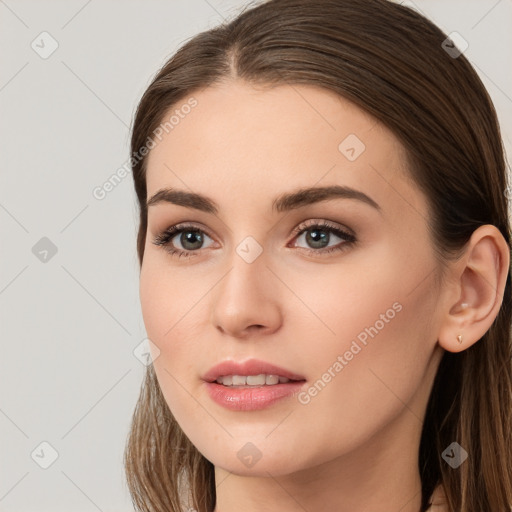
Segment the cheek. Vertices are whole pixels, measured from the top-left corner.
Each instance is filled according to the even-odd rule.
[[[175,333],[175,326],[178,321],[178,306],[184,302],[183,294],[172,293],[176,288],[163,267],[157,263],[147,250],[140,275],[139,291],[142,315],[148,338],[158,347],[159,353],[155,358],[155,350],[151,351],[153,358],[155,369],[163,365],[163,361],[168,361],[169,343]]]
[[[311,414],[321,416],[326,429],[332,428],[341,433],[339,421],[346,422],[347,433],[354,424],[365,425],[371,429],[369,423],[384,421],[387,415],[393,414],[409,400],[420,386],[436,341],[436,334],[430,320],[435,307],[435,295],[426,276],[431,266],[418,255],[414,260],[409,251],[393,252],[389,249],[388,253],[373,254],[373,261],[358,261],[352,269],[347,263],[334,273],[333,267],[317,272],[315,281],[296,280],[294,290],[298,296],[306,298],[307,304],[315,314],[308,314],[297,320],[295,332],[300,333],[302,358],[308,366],[313,386],[305,396],[303,403],[309,402]],[[368,410],[372,410],[372,421],[365,420]],[[333,410],[333,415],[321,415],[326,409]]]
[[[389,308],[388,298],[382,297],[382,307],[371,311],[366,316],[359,314],[358,318],[347,316],[339,319],[338,328],[347,331],[347,335],[340,336],[337,342],[324,346],[317,357],[316,373],[312,387],[307,392],[309,396],[304,396],[304,402],[309,401],[309,415],[321,418],[326,432],[337,432],[337,437],[352,444],[362,442],[394,418],[406,404],[410,404],[410,412],[420,419],[423,412],[412,404],[414,396],[424,383],[425,374],[435,341],[434,334],[428,332],[426,322],[421,319],[422,301],[414,299],[403,299],[394,303],[395,307]],[[321,413],[327,410],[331,411],[328,416]]]
[[[159,355],[154,360],[154,367],[158,375],[163,377],[163,388],[169,387],[173,389],[185,380],[199,379],[198,355],[201,355],[204,351],[206,321],[209,317],[206,310],[208,290],[216,283],[211,275],[203,275],[198,272],[193,273],[173,270],[170,265],[161,262],[159,255],[150,255],[141,267],[139,292],[143,319],[148,337],[159,349]],[[177,381],[170,377],[175,377]]]
[[[321,343],[309,344],[309,361],[314,361],[311,386],[301,398],[301,402],[308,411],[305,416],[318,418],[318,427],[326,435],[333,435],[333,441],[345,446],[353,446],[363,442],[398,415],[405,405],[413,403],[415,395],[425,382],[425,374],[436,340],[435,333],[429,322],[429,314],[434,304],[434,297],[426,282],[410,293],[425,272],[412,273],[404,280],[397,279],[398,273],[380,271],[371,275],[371,279],[357,279],[347,278],[324,288],[326,301],[322,319],[335,334],[323,337]],[[422,410],[411,404],[410,418],[414,423],[422,414]]]
[[[326,346],[339,350],[347,349],[351,341],[358,336],[363,343],[370,335],[366,329],[376,325],[378,331],[387,330],[389,323],[394,321],[405,298],[409,284],[402,277],[401,268],[407,263],[400,261],[400,254],[392,254],[392,247],[382,244],[371,251],[361,251],[345,259],[338,265],[329,265],[319,266],[314,273],[306,269],[281,269],[282,279],[288,284],[300,301],[295,300],[292,296],[288,304],[282,299],[282,307],[287,310],[296,327],[287,327],[301,334],[303,342],[301,349],[306,351],[311,344],[306,341],[320,338]],[[417,274],[422,275],[421,269],[417,268]],[[416,276],[411,276],[410,280],[414,282]],[[308,279],[303,277],[309,274]]]
[[[195,411],[195,404],[186,390],[190,388],[191,376],[197,376],[198,369],[194,362],[195,356],[198,352],[199,336],[195,335],[190,318],[194,303],[199,299],[189,296],[195,294],[192,287],[185,288],[188,292],[178,291],[180,284],[176,279],[176,275],[170,276],[169,270],[155,264],[148,258],[143,265],[140,276],[140,300],[144,323],[148,338],[156,345],[157,349],[150,346],[154,369],[161,390],[168,407],[181,425],[191,416],[196,418],[200,411]]]
[[[191,315],[196,315],[196,304],[200,303],[202,298],[213,283],[211,276],[204,276],[196,272],[186,272],[175,269],[165,261],[165,256],[147,251],[147,257],[144,261],[141,269],[139,289],[141,308],[145,326],[149,337],[161,342],[165,340],[165,345],[170,344],[178,331],[182,328],[182,324],[186,324]],[[161,350],[166,349],[162,345]]]

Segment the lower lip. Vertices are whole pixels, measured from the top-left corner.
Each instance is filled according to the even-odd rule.
[[[280,384],[249,387],[232,387],[224,386],[215,382],[205,384],[211,399],[220,405],[228,409],[236,411],[242,411],[261,410],[282,399],[293,395],[299,392],[304,385],[306,381],[287,382]]]

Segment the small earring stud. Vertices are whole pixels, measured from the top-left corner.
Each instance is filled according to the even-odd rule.
[[[457,339],[459,344],[462,344],[462,335],[457,335]]]

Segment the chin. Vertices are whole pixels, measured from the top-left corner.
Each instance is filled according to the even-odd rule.
[[[263,477],[265,478],[269,477],[269,474],[276,477],[290,474],[302,469],[295,464],[291,465],[288,456],[288,460],[270,459],[265,460],[261,459],[251,467],[247,467],[237,459],[227,459],[224,457],[218,457],[213,462],[214,466],[239,476]]]
[[[295,442],[289,438],[290,446],[284,446],[282,440],[275,439],[276,443],[263,439],[269,432],[265,432],[260,439],[253,437],[252,441],[246,435],[242,438],[231,437],[222,443],[217,439],[202,438],[202,442],[197,444],[191,440],[202,455],[216,467],[237,475],[244,476],[262,477],[287,475],[320,463],[309,459],[306,453],[301,452],[299,460],[298,447],[300,443]]]

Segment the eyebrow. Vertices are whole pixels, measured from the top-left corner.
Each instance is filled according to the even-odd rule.
[[[364,193],[360,191],[347,186],[333,185],[333,186],[302,188],[290,193],[285,193],[275,198],[272,204],[272,210],[278,212],[283,212],[287,211],[334,198],[353,199],[360,201],[380,211],[381,207],[374,200]],[[197,193],[171,188],[164,188],[157,191],[146,203],[146,208],[162,203],[170,203],[201,211],[208,213],[217,214],[219,210],[217,203],[209,197]]]

